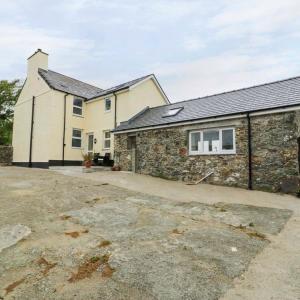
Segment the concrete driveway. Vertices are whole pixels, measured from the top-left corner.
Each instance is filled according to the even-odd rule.
[[[0,246],[2,236],[2,252],[0,248],[0,297],[11,299],[217,299],[299,299],[300,258],[299,254],[300,244],[300,201],[294,197],[205,185],[187,186],[182,183],[128,173],[104,171],[84,175],[78,168],[67,168],[54,171],[6,167],[0,169]]]

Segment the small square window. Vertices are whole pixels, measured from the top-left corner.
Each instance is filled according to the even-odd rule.
[[[111,110],[111,99],[107,98],[106,100],[105,98],[105,111],[108,112]]]
[[[82,130],[78,129],[73,129],[72,132],[72,147],[75,148],[81,148],[82,142]]]
[[[201,139],[201,137],[200,132],[192,132],[191,135],[191,151],[197,151],[201,150],[199,148],[199,143]]]
[[[226,130],[222,130],[222,150],[232,150],[234,149],[233,140],[233,129],[224,129]]]
[[[110,131],[104,131],[103,140],[103,148],[106,149],[110,149],[111,145],[111,135]]]
[[[73,114],[75,115],[82,116],[83,102],[83,100],[79,98],[74,98],[73,101]]]

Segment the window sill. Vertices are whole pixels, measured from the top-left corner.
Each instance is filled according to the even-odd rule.
[[[81,147],[72,147],[72,149],[79,150],[83,150],[83,148]]]
[[[73,113],[73,116],[76,117],[85,118],[81,115],[78,115]]]
[[[112,112],[110,111],[112,110],[106,110],[103,112],[108,113]]]
[[[235,155],[238,153],[234,152],[220,152],[216,153],[189,153],[189,156],[210,156],[225,155]]]

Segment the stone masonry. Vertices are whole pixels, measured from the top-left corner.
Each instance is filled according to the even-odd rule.
[[[0,165],[4,165],[11,164],[12,160],[13,150],[12,146],[1,146],[0,144]]]
[[[149,130],[136,132],[136,172],[173,180],[193,181],[201,178],[210,172],[215,172],[206,181],[210,183],[248,188],[248,130],[246,118],[241,118],[222,121]],[[298,145],[297,140],[298,134],[299,112],[289,112],[251,117],[252,151],[253,170],[252,181],[254,189],[273,191],[279,191],[282,182],[290,178],[298,178]],[[235,127],[236,139],[236,154],[216,155],[188,155],[188,137],[189,131],[197,129],[219,128],[222,127]],[[132,170],[132,150],[127,149],[127,138],[134,133],[115,134],[115,153],[117,161],[123,170]]]

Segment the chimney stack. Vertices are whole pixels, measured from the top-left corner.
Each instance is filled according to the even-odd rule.
[[[44,52],[40,49],[36,49],[38,50],[28,58],[27,71],[27,78],[29,79],[38,74],[38,69],[40,68],[46,70],[48,70],[48,54]]]

